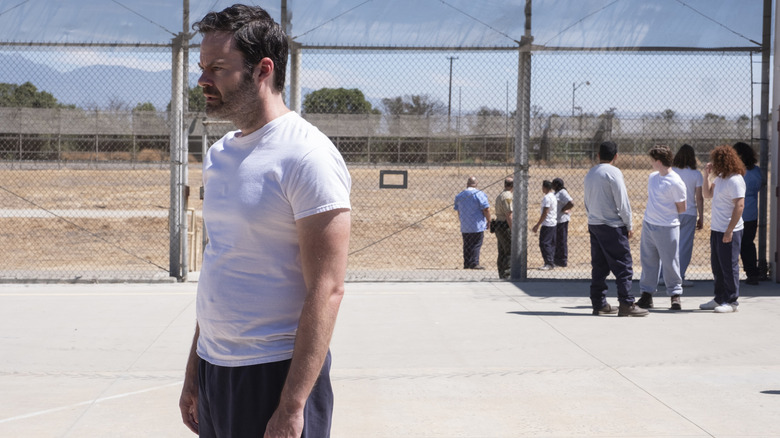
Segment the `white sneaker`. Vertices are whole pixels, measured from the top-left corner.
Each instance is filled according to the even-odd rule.
[[[694,287],[695,284],[691,281],[687,280],[683,280],[682,282],[682,286],[686,288],[690,287]]]
[[[720,306],[714,299],[706,303],[700,305],[699,308],[702,310],[713,310],[718,307]]]
[[[714,312],[717,313],[732,313],[737,311],[737,307],[733,305],[727,303],[722,305],[721,305],[714,308]]]
[[[545,265],[537,269],[544,271],[553,270],[554,268],[554,266],[552,265]]]

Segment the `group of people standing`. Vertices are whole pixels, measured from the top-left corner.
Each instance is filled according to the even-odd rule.
[[[717,313],[737,312],[739,292],[739,260],[741,252],[749,284],[758,284],[759,274],[754,243],[755,231],[748,236],[746,222],[754,216],[757,222],[757,196],[762,180],[753,149],[745,143],[714,148],[702,175],[696,168],[695,152],[691,146],[683,145],[675,156],[667,146],[654,146],[648,153],[653,171],[648,178],[648,198],[643,218],[640,252],[642,271],[640,282],[641,297],[636,301],[631,293],[633,272],[629,241],[633,234],[631,209],[622,173],[614,164],[617,157],[617,145],[612,142],[603,142],[599,150],[599,163],[590,170],[585,179],[585,201],[591,245],[592,277],[590,296],[595,315],[616,313],[620,316],[646,316],[649,308],[654,307],[653,296],[662,277],[671,301],[670,310],[682,310],[681,297],[684,287],[693,286],[684,280],[691,258],[695,229],[703,229],[703,198],[711,198],[711,267],[714,279],[714,298],[698,307],[703,310],[712,310]],[[606,278],[610,271],[615,275],[619,306],[612,306],[606,302]],[[749,201],[751,210],[747,212],[745,207]]]
[[[511,276],[511,259],[513,199],[514,180],[511,176],[505,178],[503,191],[495,199],[495,218],[491,219],[489,202],[486,194],[477,188],[477,180],[474,176],[467,178],[467,187],[455,197],[454,208],[458,212],[463,243],[463,269],[485,269],[479,262],[484,235],[484,231],[488,230],[496,235],[498,252],[497,267],[499,278],[506,279]],[[542,213],[539,221],[533,228],[534,233],[540,230],[540,246],[545,264],[540,269],[549,270],[557,266],[566,268],[568,261],[568,224],[573,206],[573,200],[564,186],[564,181],[560,178],[556,178],[552,181],[543,181],[543,189],[545,196],[542,203]]]
[[[551,270],[557,267],[566,267],[568,263],[568,226],[573,205],[573,199],[564,186],[564,181],[560,178],[556,178],[551,181],[545,179],[542,184],[542,191],[544,195],[542,199],[540,218],[532,228],[533,233],[539,233],[539,245],[544,263],[539,269],[544,271]]]
[[[739,290],[739,257],[743,262],[749,284],[758,284],[760,276],[754,242],[757,226],[757,197],[762,181],[754,150],[744,143],[714,148],[702,173],[697,168],[696,154],[692,146],[684,143],[674,155],[668,146],[655,146],[648,151],[652,169],[647,186],[647,202],[643,217],[640,250],[642,273],[639,284],[641,295],[636,301],[631,293],[633,269],[629,240],[633,237],[632,211],[622,172],[615,165],[618,149],[614,142],[606,141],[599,146],[599,163],[590,170],[584,179],[584,200],[591,246],[592,283],[590,293],[594,314],[617,314],[621,316],[645,316],[654,305],[653,298],[660,280],[664,282],[672,310],[681,310],[683,289],[694,285],[685,278],[692,256],[695,231],[704,227],[704,198],[711,198],[711,268],[715,282],[714,299],[699,308],[727,314],[737,310]],[[496,234],[498,249],[497,267],[500,278],[510,278],[513,177],[507,177],[495,203],[495,218],[491,220],[489,201],[485,193],[477,189],[476,177],[467,179],[467,188],[456,196],[454,206],[459,214],[463,239],[464,269],[485,269],[478,262],[485,229]],[[539,245],[544,263],[540,270],[550,270],[568,265],[568,225],[574,203],[561,178],[543,181],[540,217],[531,230],[539,235]],[[606,279],[611,271],[616,277],[619,306],[612,306],[606,302]]]

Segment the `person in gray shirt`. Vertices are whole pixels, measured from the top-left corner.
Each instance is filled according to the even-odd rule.
[[[632,236],[632,213],[622,172],[614,165],[617,155],[617,146],[613,141],[602,142],[599,148],[599,164],[590,169],[584,180],[584,202],[587,215],[591,247],[592,279],[590,289],[590,295],[594,315],[613,314],[620,316],[646,316],[648,311],[635,305],[635,300],[631,292],[633,273],[629,240]],[[610,271],[615,275],[619,305],[615,307],[607,303],[606,298],[607,287],[606,279]]]

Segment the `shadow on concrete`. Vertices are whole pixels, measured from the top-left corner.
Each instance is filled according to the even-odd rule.
[[[526,294],[533,297],[579,297],[588,298],[590,293],[590,282],[586,280],[531,280],[522,282],[511,282],[511,284]],[[747,285],[743,280],[740,284],[740,296],[745,297],[780,296],[780,285],[772,282],[762,282],[758,285]],[[695,286],[684,289],[683,300],[687,297],[701,297],[712,298],[714,294],[713,289],[713,281],[709,280],[694,281]],[[608,288],[607,295],[608,299],[616,298],[617,292],[614,279],[607,279]],[[664,286],[660,286],[654,295],[655,300],[669,300]],[[640,296],[639,282],[635,280],[632,284],[631,292],[636,298]],[[694,307],[698,308],[698,301]],[[705,299],[702,303],[708,301]]]
[[[513,314],[523,316],[545,317],[554,316],[594,316],[590,313],[590,309],[588,306],[586,311],[576,312],[554,311],[515,311],[507,312],[507,314]]]

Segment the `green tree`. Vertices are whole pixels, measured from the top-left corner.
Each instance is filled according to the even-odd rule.
[[[659,118],[666,121],[671,121],[675,119],[676,115],[675,111],[671,110],[672,109],[667,109],[660,113],[658,118]]]
[[[146,103],[141,103],[137,104],[133,111],[136,112],[146,111],[155,112],[156,108],[154,106],[151,102],[144,102]]]
[[[485,106],[481,106],[475,114],[476,117],[472,124],[471,129],[473,133],[484,135],[493,134],[498,134],[503,133],[506,127],[505,123],[502,119],[500,123],[496,123],[499,117],[503,117],[505,115],[503,111]]]
[[[446,106],[441,102],[432,98],[428,94],[422,95],[408,95],[382,99],[382,104],[387,114],[394,115],[424,115],[422,116],[438,115],[446,113]]]
[[[20,85],[5,83],[0,83],[0,107],[15,107],[38,108],[61,108],[66,107],[75,109],[75,105],[61,105],[53,95],[44,91],[38,91],[37,87],[28,81]]]
[[[706,121],[710,122],[723,121],[725,120],[725,116],[721,116],[713,113],[707,113],[703,116],[703,120]]]
[[[312,114],[316,113],[337,114],[378,114],[379,112],[366,99],[362,91],[358,89],[330,88],[322,88],[306,95],[303,102],[302,107],[303,112]]]
[[[188,97],[188,107],[190,112],[204,112],[206,107],[206,99],[200,86],[195,86],[189,90]]]
[[[204,112],[206,107],[206,100],[201,87],[199,86],[194,86],[189,90],[188,95],[188,111],[193,112]],[[166,108],[166,111],[170,111],[171,107],[171,103],[169,102]]]

